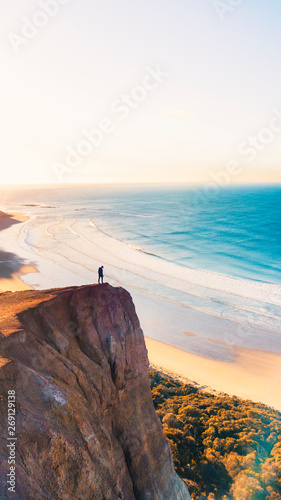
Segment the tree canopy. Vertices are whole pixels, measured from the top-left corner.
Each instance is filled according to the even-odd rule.
[[[223,394],[206,393],[191,384],[187,384],[152,369],[150,376],[153,399],[156,410],[162,422],[164,432],[170,443],[177,473],[187,484],[192,498],[196,500],[281,500],[281,413],[264,405]]]

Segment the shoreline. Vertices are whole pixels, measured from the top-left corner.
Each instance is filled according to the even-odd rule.
[[[239,324],[224,317],[218,317],[206,312],[184,306],[165,299],[165,294],[161,297],[153,294],[149,286],[157,276],[157,270],[153,269],[143,275],[143,267],[146,263],[146,257],[133,254],[131,249],[124,254],[119,242],[107,238],[97,230],[89,229],[89,221],[81,218],[81,226],[72,218],[65,218],[59,213],[55,216],[53,210],[46,213],[43,217],[36,207],[27,210],[27,217],[23,214],[17,214],[18,206],[14,206],[13,217],[23,218],[26,224],[13,224],[6,234],[6,249],[11,251],[9,260],[14,264],[14,268],[9,267],[10,279],[6,284],[6,290],[45,289],[96,283],[97,279],[96,271],[101,262],[106,266],[106,279],[111,285],[124,287],[132,296],[142,329],[145,333],[150,362],[158,367],[207,389],[252,400],[281,409],[277,396],[281,381],[281,335],[255,326]],[[161,283],[164,291],[169,290],[170,282]]]
[[[38,272],[33,266],[23,264],[16,254],[8,254],[7,252],[0,250],[1,267],[0,282],[0,293],[4,293],[10,291],[12,292],[25,290],[29,290],[33,288],[25,283],[21,278],[23,275]],[[8,229],[15,224],[26,222],[29,218],[22,213],[16,212],[4,212],[0,211],[0,232]],[[11,264],[7,260],[7,256],[16,258]]]
[[[243,399],[249,399],[255,402],[262,403],[281,411],[280,395],[279,395],[281,380],[281,355],[252,349],[240,348],[235,348],[236,354],[236,359],[231,361],[223,361],[213,360],[187,352],[178,348],[150,338],[145,335],[145,340],[150,364],[168,374],[187,381],[203,390],[228,394],[232,396],[236,396]]]

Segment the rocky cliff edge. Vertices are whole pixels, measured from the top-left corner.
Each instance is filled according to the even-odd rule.
[[[144,339],[131,297],[125,290],[105,284],[43,291],[29,291],[0,294],[0,381],[1,385],[0,414],[1,437],[0,442],[0,498],[20,500],[183,500],[190,498],[185,485],[175,473],[170,448],[153,407],[148,378],[148,360]],[[15,391],[16,409],[16,493],[9,492],[7,482],[9,448],[8,433],[8,391]]]

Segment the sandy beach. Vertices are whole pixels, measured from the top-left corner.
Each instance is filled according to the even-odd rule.
[[[17,213],[7,213],[0,211],[0,230],[6,229],[12,225],[17,223],[24,222],[29,219],[25,215],[19,212]]]
[[[9,278],[0,278],[0,293],[6,292],[7,291],[11,291],[13,292],[23,290],[28,290],[32,289],[32,287],[24,283],[24,282],[21,278],[26,274],[36,272],[36,269],[31,266],[21,266],[17,271],[11,274]],[[1,257],[1,251],[0,253],[0,259]]]
[[[160,368],[165,372],[173,375],[175,374],[184,379],[195,382],[205,389],[210,388],[214,390],[237,396],[266,404],[275,408],[281,411],[280,391],[281,375],[281,356],[276,354],[259,351],[252,349],[235,349],[236,359],[229,362],[212,360],[192,354],[177,348],[146,337],[146,342],[150,363]]]
[[[36,269],[31,266],[24,265],[22,259],[16,255],[9,252],[1,251],[0,249],[0,293],[11,291],[27,290],[33,288],[22,281],[21,277],[25,274],[36,272]],[[21,213],[5,213],[0,211],[0,231],[6,230],[13,225],[27,221],[29,218]]]

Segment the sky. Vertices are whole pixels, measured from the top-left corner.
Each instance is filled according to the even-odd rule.
[[[0,0],[2,4],[0,25],[1,91],[0,140],[1,184],[41,183],[190,182],[244,183],[281,182],[281,68],[280,57],[281,35],[280,25],[281,5],[279,0],[142,0],[97,1],[89,0]]]

